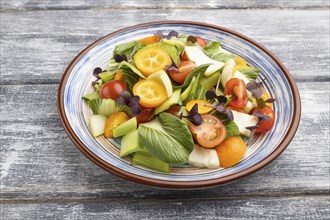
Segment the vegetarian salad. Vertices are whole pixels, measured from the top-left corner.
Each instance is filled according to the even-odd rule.
[[[220,42],[208,42],[203,38],[196,36],[179,35],[176,31],[171,31],[166,35],[158,30],[154,35],[138,40],[116,45],[107,70],[96,67],[93,72],[95,80],[92,84],[95,92],[82,96],[93,113],[88,122],[91,133],[95,137],[103,135],[107,138],[120,138],[121,142],[120,157],[132,156],[131,164],[142,166],[155,170],[168,173],[172,165],[186,164],[201,168],[228,168],[238,163],[245,155],[249,138],[253,135],[260,135],[269,131],[273,127],[275,117],[272,104],[276,100],[263,90],[263,80],[256,81],[260,70],[249,65],[242,57],[233,54],[223,49]]]

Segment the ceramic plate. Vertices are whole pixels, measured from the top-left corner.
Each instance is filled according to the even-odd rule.
[[[230,182],[246,176],[262,168],[281,154],[291,141],[298,127],[301,111],[300,97],[296,86],[289,72],[279,60],[268,50],[254,41],[234,31],[221,27],[203,23],[179,21],[167,21],[163,22],[155,22],[142,24],[122,29],[101,38],[82,51],[69,65],[65,71],[59,87],[58,100],[58,110],[63,125],[71,139],[84,154],[95,163],[104,169],[126,179],[151,186],[165,188],[200,188],[214,186]],[[259,77],[267,79],[263,85],[270,95],[277,100],[274,104],[275,120],[275,125],[271,131],[264,135],[254,137],[248,148],[245,156],[241,162],[232,167],[224,169],[202,169],[185,166],[172,167],[169,174],[162,173],[141,167],[129,165],[131,158],[119,158],[120,141],[113,139],[106,139],[102,137],[94,138],[89,131],[87,124],[91,111],[81,98],[83,95],[92,91],[91,83],[94,79],[92,73],[95,67],[107,68],[115,45],[152,35],[159,30],[167,33],[173,30],[181,34],[199,36],[211,41],[220,41],[223,48],[244,58],[251,66],[259,68],[261,72]]]

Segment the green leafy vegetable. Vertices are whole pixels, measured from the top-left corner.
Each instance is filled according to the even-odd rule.
[[[158,159],[149,153],[145,151],[139,151],[134,154],[131,164],[133,165],[137,165],[145,167],[162,172],[169,173],[169,164],[166,163]]]
[[[245,75],[248,79],[252,81],[252,80],[256,80],[256,77],[257,79],[259,72],[260,74],[260,69],[254,68],[242,68],[238,69],[241,73]]]
[[[192,71],[191,72],[186,78],[183,84],[179,86],[175,86],[175,88],[184,88],[188,87],[191,81],[194,76],[196,77],[200,75],[203,76],[205,72],[207,69],[211,64],[203,64],[205,65],[201,65],[197,67]]]
[[[223,62],[225,62],[229,59],[231,59],[235,58],[235,55],[225,52],[221,47],[221,43],[219,42],[210,42],[203,50],[206,55],[212,59]]]
[[[119,69],[123,71],[127,71],[130,70],[139,76],[139,77],[144,78],[146,77],[133,65],[125,61],[122,61],[119,66]]]
[[[98,99],[99,97],[99,93],[98,92],[95,92],[87,94],[82,97],[85,101],[89,101],[94,99]]]
[[[219,80],[220,72],[221,71],[218,71],[214,73],[209,76],[205,77],[204,76],[201,80],[200,78],[200,83],[206,91],[207,90],[208,90],[215,86]]]
[[[235,122],[233,121],[228,121],[228,115],[225,113],[214,112],[213,115],[217,117],[225,126],[227,131],[226,136],[226,138],[233,136],[239,135],[239,129]]]
[[[143,76],[142,78],[145,78],[142,73],[133,65],[125,61],[122,61],[119,66],[119,68],[123,73],[125,77],[125,81],[127,85],[128,89],[128,91],[133,95],[132,90],[134,86],[139,80],[140,76]]]
[[[189,94],[187,99],[185,100],[185,104],[186,103],[192,100],[204,100],[206,99],[205,95],[207,90],[206,91],[200,83],[200,75],[198,75],[192,86],[192,88]]]
[[[138,129],[141,139],[142,143],[152,155],[165,162],[171,164],[176,164],[187,163],[189,155],[194,148],[194,144],[192,136],[186,124],[175,116],[168,113],[161,113],[159,117],[150,122],[146,123],[140,124]]]

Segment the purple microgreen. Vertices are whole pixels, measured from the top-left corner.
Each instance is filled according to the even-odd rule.
[[[191,115],[192,115],[198,114],[198,104],[196,103],[192,108],[190,111],[188,116]]]
[[[128,103],[129,103],[131,98],[131,94],[127,91],[125,90],[121,93],[121,97],[123,97],[123,98],[127,104]]]
[[[193,36],[188,36],[187,40],[187,44],[188,46],[192,46],[195,45],[193,44],[197,42],[197,38]]]
[[[99,74],[103,71],[102,70],[100,67],[96,67],[93,71],[93,76],[97,78],[97,79],[101,79],[100,78]]]
[[[165,72],[169,73],[168,72],[169,70],[177,72],[179,72],[179,68],[173,60],[172,57],[170,57],[172,62],[171,65],[166,65],[165,68]]]
[[[264,101],[267,103],[274,103],[275,101],[275,99],[274,98],[270,98]]]
[[[227,109],[226,112],[228,118],[226,119],[229,121],[233,121],[234,119],[234,118],[233,114],[231,110]]]
[[[257,118],[258,116],[259,121],[266,120],[271,120],[271,117],[268,116],[260,113],[259,112],[255,112],[253,113]]]
[[[226,109],[224,105],[224,103],[221,103],[217,105],[216,104],[215,108],[217,111],[221,113],[226,111]]]
[[[130,107],[130,108],[133,115],[139,115],[141,112],[142,111],[140,106],[137,104],[135,104]]]
[[[182,112],[178,117],[181,118],[179,119],[186,118],[192,123],[195,125],[199,126],[200,125],[203,123],[203,119],[201,115],[198,112],[198,104],[196,103],[192,108],[189,113],[188,116],[183,116]]]
[[[115,100],[118,105],[123,106],[127,105],[127,103],[123,96],[120,96],[115,99],[117,100]]]
[[[249,82],[246,86],[246,87],[250,92],[251,90],[252,95],[257,98],[260,98],[263,92],[262,91],[260,87],[261,85],[262,84],[255,81],[253,81]]]
[[[245,127],[245,128],[251,131],[251,132],[259,127],[258,125],[253,125],[255,126],[251,126]]]
[[[173,37],[177,37],[179,36],[178,32],[174,31],[170,31],[168,35],[165,35],[161,32],[163,31],[159,31],[159,30],[153,35],[159,38],[160,39],[166,38],[167,39],[171,39]]]
[[[140,99],[140,97],[138,96],[134,96],[130,98],[130,103],[133,105],[135,105],[139,103]]]
[[[208,90],[205,95],[207,100],[211,100],[217,97],[216,93],[214,91],[210,90]]]
[[[119,63],[123,61],[128,61],[128,60],[125,54],[121,55],[119,54],[115,54],[114,57],[115,62]]]
[[[220,96],[216,95],[216,93],[214,91],[210,90],[208,90],[205,95],[207,100],[213,101],[211,100],[216,99],[217,99],[218,103],[224,103],[224,105],[227,101],[227,97],[226,97],[222,95],[218,95]]]
[[[193,122],[193,124],[198,126],[202,124],[203,123],[203,119],[201,115],[200,114],[196,114],[194,115],[188,115],[188,117],[187,117],[192,124]]]

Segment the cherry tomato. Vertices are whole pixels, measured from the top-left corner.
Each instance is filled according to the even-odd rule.
[[[181,109],[181,106],[179,105],[173,105],[167,110],[166,111],[166,112],[176,116],[178,116]]]
[[[218,155],[218,157],[220,161],[220,166],[226,168],[230,167],[238,163],[244,156],[246,152],[246,144],[243,139],[239,136],[232,136],[228,138],[227,138],[216,147],[215,149]]]
[[[189,61],[188,57],[187,57],[185,52],[183,51],[180,56],[180,62],[185,61]]]
[[[201,125],[197,126],[193,124],[190,121],[189,126],[189,128],[194,138],[202,147],[207,148],[212,148],[218,145],[225,139],[226,133],[226,129],[222,122],[216,117],[212,115],[208,114],[204,114],[206,115],[202,115],[203,119],[203,123]]]
[[[179,65],[179,70],[178,72],[170,70],[169,73],[170,77],[176,82],[182,84],[185,80],[186,78],[192,70],[196,67],[196,63],[193,61],[182,61]]]
[[[247,95],[246,88],[244,81],[240,79],[236,78],[231,78],[226,84],[224,90],[224,94],[227,95],[231,95],[231,101],[229,102],[229,106],[236,108],[243,108],[246,106],[248,99]]]
[[[195,37],[197,40],[197,44],[198,44],[202,47],[204,48],[207,44],[206,40],[200,37],[195,36]]]
[[[120,96],[123,91],[126,90],[127,90],[127,86],[125,82],[121,80],[111,80],[103,85],[100,90],[100,97],[103,98],[108,98],[115,99]]]
[[[140,114],[136,116],[137,120],[137,122],[138,124],[147,122],[153,119],[154,117],[154,109],[152,108],[146,108],[142,106],[140,106],[141,110],[141,113]]]
[[[262,120],[257,123],[258,127],[255,131],[255,133],[260,134],[266,133],[268,131],[272,128],[274,124],[275,116],[274,112],[271,107],[270,107],[266,105],[262,108],[257,108],[253,111],[270,117],[272,119],[268,120]]]

